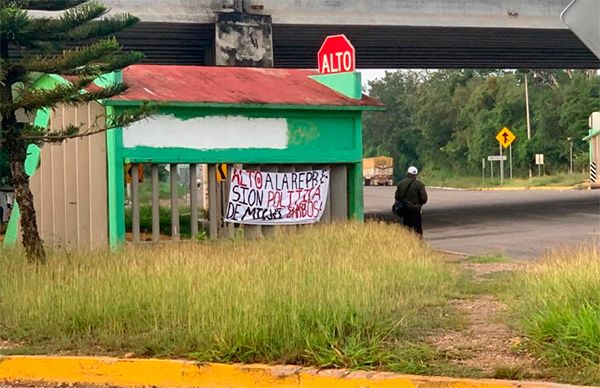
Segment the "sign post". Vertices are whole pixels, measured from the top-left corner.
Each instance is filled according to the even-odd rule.
[[[513,170],[512,153],[512,143],[509,147],[509,155],[510,173],[510,178],[512,181],[513,177]]]
[[[502,148],[508,148],[513,143],[516,137],[506,126],[501,130],[500,130],[496,136],[497,141],[499,142],[501,159],[500,162],[500,175],[501,185],[503,184],[504,174],[504,167],[502,155]],[[511,161],[511,179],[512,177],[512,153],[510,149]]]
[[[223,182],[227,180],[227,164],[216,164],[216,179],[218,183],[219,183]]]
[[[354,72],[356,68],[355,49],[351,43],[345,35],[341,34],[326,37],[318,53],[318,69],[321,74],[330,74],[348,72]]]
[[[541,176],[541,166],[544,165],[544,154],[536,154],[535,156],[535,160],[536,164],[538,167],[538,176]]]
[[[485,181],[485,158],[482,158],[482,186],[484,185]]]
[[[502,147],[500,144],[499,148],[500,158],[500,184],[503,185],[504,175],[504,163],[503,156]]]
[[[490,163],[490,169],[491,177],[492,181],[494,177],[493,170],[493,162],[497,161],[501,162],[506,160],[506,156],[504,156],[503,157],[502,152],[500,149],[500,155],[491,155],[487,157],[487,159]],[[482,160],[482,163],[484,163],[484,160]]]

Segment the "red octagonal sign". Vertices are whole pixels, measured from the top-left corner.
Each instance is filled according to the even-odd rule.
[[[355,71],[355,49],[346,36],[342,34],[340,35],[327,36],[318,53],[318,68],[320,73],[326,74],[346,72],[351,72]]]

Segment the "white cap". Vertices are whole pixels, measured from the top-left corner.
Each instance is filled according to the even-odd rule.
[[[407,171],[408,174],[417,175],[418,173],[418,169],[416,167],[412,166],[410,166]]]

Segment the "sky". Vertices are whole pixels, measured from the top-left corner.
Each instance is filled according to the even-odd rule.
[[[362,75],[362,84],[363,88],[367,87],[369,81],[379,78],[381,78],[385,75],[385,71],[394,71],[394,69],[357,69]]]

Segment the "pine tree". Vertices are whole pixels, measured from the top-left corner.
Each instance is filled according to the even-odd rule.
[[[54,109],[62,104],[75,105],[112,97],[126,91],[127,85],[117,83],[102,89],[82,93],[98,76],[118,70],[138,61],[143,57],[141,53],[123,51],[113,34],[135,24],[139,19],[127,14],[108,16],[108,9],[97,1],[81,0],[0,0],[0,112],[1,116],[0,141],[8,155],[16,199],[21,213],[22,242],[29,261],[33,263],[45,263],[46,256],[42,241],[38,232],[32,192],[29,187],[29,178],[24,169],[27,146],[32,143],[60,142],[66,139],[93,134],[105,129],[99,127],[91,130],[86,127],[84,132],[74,124],[50,133],[47,129],[17,122],[16,112],[33,113],[42,108]],[[71,80],[68,84],[61,84],[50,90],[35,90],[31,86],[39,74],[58,74]],[[143,117],[145,113],[141,111],[127,113],[115,119],[108,127],[121,126]],[[34,13],[30,11],[47,11]]]

